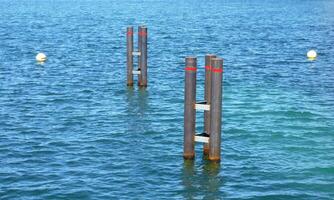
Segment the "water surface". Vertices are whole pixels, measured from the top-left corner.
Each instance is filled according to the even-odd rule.
[[[334,199],[334,48],[334,2],[329,0],[263,1],[234,0],[230,1],[112,1],[103,0],[63,1],[16,1],[2,0],[0,7],[0,199],[272,199]],[[208,53],[216,53],[224,58],[224,86],[222,144],[222,161],[220,167],[203,159],[201,145],[196,145],[196,161],[184,162],[182,156],[183,131],[184,57],[190,55],[198,55],[197,99],[202,101],[204,86],[204,56]],[[126,88],[126,56],[125,35],[127,25],[136,26],[146,23],[149,33],[149,84],[148,89]],[[48,61],[42,65],[35,63],[34,56],[41,51],[48,55]],[[307,50],[315,48],[319,55],[316,61],[308,61],[305,57]],[[203,130],[203,114],[197,113],[197,131]]]

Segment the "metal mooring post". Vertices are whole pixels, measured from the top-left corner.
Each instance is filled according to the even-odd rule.
[[[210,117],[210,126],[209,149],[209,160],[214,161],[220,161],[221,157],[221,127],[222,105],[222,83],[223,63],[223,59],[221,58],[214,58],[212,59],[211,88],[211,94]]]
[[[206,104],[210,105],[211,103],[211,79],[212,59],[217,57],[216,56],[216,55],[211,54],[207,54],[205,57],[205,90],[204,95],[205,93],[204,99],[206,103]],[[204,112],[204,132],[208,135],[210,135],[210,111],[206,110]],[[209,153],[209,145],[208,143],[204,143],[203,148],[203,153],[206,155],[210,154]]]
[[[133,27],[127,27],[127,85],[129,86],[133,86],[133,52]]]
[[[184,150],[183,155],[184,159],[194,159],[195,155],[194,147],[195,127],[196,112],[195,108],[196,98],[196,80],[197,62],[197,58],[195,57],[186,57],[185,78],[185,90],[184,113]]]
[[[139,26],[138,29],[138,44],[137,51],[134,51],[133,36],[133,27],[127,27],[127,85],[129,86],[133,86],[133,75],[138,75],[138,86],[143,87],[147,87],[147,27],[145,26]],[[136,70],[133,69],[133,56],[138,56],[138,69]]]
[[[138,70],[140,73],[138,75],[138,86],[140,86],[142,81],[141,68],[141,63],[142,55],[141,57],[142,45],[142,37],[140,35],[142,28],[140,25],[138,28],[138,48],[137,46],[139,54],[138,55]]]
[[[140,64],[141,78],[139,84],[140,86],[147,87],[147,27],[143,26],[142,25],[138,33],[138,34],[141,39],[140,40],[140,44],[138,45],[142,46],[140,48]]]

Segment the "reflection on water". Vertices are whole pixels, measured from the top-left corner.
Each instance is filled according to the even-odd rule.
[[[137,101],[139,108],[139,113],[143,115],[144,115],[148,108],[148,99],[149,95],[148,91],[144,88],[139,88],[138,91],[138,101]]]
[[[147,119],[150,114],[149,105],[148,100],[149,94],[146,88],[128,87],[126,91],[125,105],[125,118],[127,126],[127,132],[130,133],[136,133],[141,134],[145,132],[150,127],[151,121],[147,120]]]
[[[127,102],[128,106],[126,106],[128,115],[129,114],[133,114],[141,116],[144,116],[148,108],[148,100],[149,94],[146,88],[140,88],[128,87],[126,93],[126,104]]]
[[[222,178],[219,174],[220,170],[220,163],[211,162],[205,159],[200,163],[196,163],[192,160],[184,160],[182,175],[182,183],[185,191],[186,191],[183,195],[185,199],[197,199],[202,193],[201,199],[220,199],[221,197],[220,190],[223,186]]]

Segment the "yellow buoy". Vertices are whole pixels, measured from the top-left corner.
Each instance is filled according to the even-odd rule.
[[[308,59],[312,60],[316,59],[317,55],[316,51],[315,50],[311,50],[307,52],[307,55]]]
[[[38,53],[36,56],[36,61],[40,62],[44,62],[47,58],[45,54],[43,53]]]

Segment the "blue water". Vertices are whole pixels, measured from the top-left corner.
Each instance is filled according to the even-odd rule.
[[[284,0],[280,1],[268,0],[195,1],[185,0],[153,1],[55,0],[2,0],[0,7],[0,199],[203,199],[334,199],[334,0]],[[184,57],[190,55],[198,55],[197,100],[203,99],[204,81],[204,56],[208,53],[215,53],[224,58],[224,85],[222,141],[222,160],[220,165],[210,163],[202,158],[202,145],[196,145],[196,158],[194,162],[184,162],[182,157],[183,133]],[[127,25],[136,26],[146,23],[149,33],[149,84],[148,89],[126,88],[125,34]],[[39,52],[45,52],[49,59],[42,65],[35,62],[35,55]],[[316,61],[308,61],[305,55],[309,49],[316,49],[319,55]],[[200,132],[203,127],[203,113],[197,113],[197,128]]]

